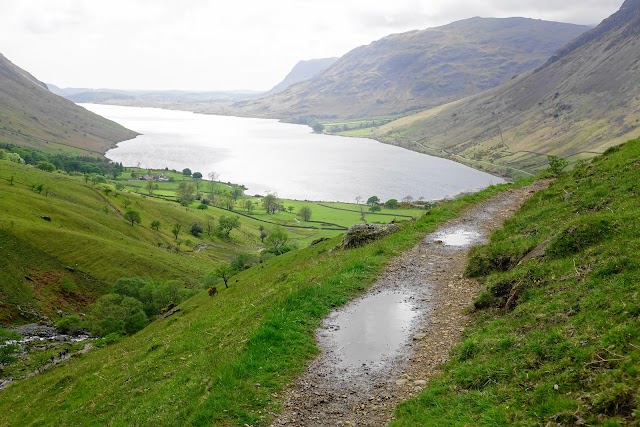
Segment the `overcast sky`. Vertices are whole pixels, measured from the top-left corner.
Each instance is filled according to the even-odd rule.
[[[596,24],[620,8],[622,0],[265,0],[0,0],[0,53],[41,80],[63,87],[101,87],[129,89],[247,89],[260,90],[269,89],[283,78],[298,60],[342,55],[354,48],[393,33],[431,27],[474,16],[493,17],[519,16],[583,24]]]

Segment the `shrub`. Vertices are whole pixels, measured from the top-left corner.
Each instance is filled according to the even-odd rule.
[[[20,339],[20,336],[15,332],[0,328],[0,343],[4,345],[0,345],[0,364],[9,363],[15,361],[14,354],[18,351],[19,347],[17,344],[4,344],[8,341],[16,341]]]
[[[126,334],[132,334],[145,327],[149,321],[143,309],[142,303],[134,298],[117,294],[106,294],[98,299],[90,308],[86,321],[87,327],[92,334],[98,336],[105,336],[111,334],[125,335]]]
[[[61,280],[60,285],[60,289],[63,294],[69,296],[76,294],[78,290],[78,288],[74,281],[69,277],[65,277]]]
[[[204,231],[202,227],[199,223],[195,222],[191,224],[190,228],[190,232],[193,236],[198,237]]]
[[[69,315],[71,316],[66,316],[60,319],[55,322],[56,329],[61,333],[74,335],[82,331],[83,327],[81,318],[75,315]]]
[[[44,171],[51,172],[55,171],[56,169],[55,165],[52,164],[52,163],[44,161],[42,161],[37,164],[37,168]]]

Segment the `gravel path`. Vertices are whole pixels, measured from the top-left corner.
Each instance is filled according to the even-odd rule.
[[[508,190],[462,213],[460,217],[443,225],[435,232],[426,236],[420,243],[394,260],[366,295],[329,316],[316,334],[321,353],[286,393],[284,407],[272,426],[384,426],[391,420],[397,403],[416,395],[438,371],[438,366],[446,361],[451,350],[460,340],[462,332],[469,321],[464,312],[482,290],[477,281],[463,278],[468,252],[473,245],[486,242],[491,232],[501,226],[531,195],[547,186],[548,182],[540,181],[526,187]],[[402,332],[407,336],[400,347],[378,363],[366,363],[346,366],[342,350],[334,336],[341,318],[346,319],[372,296],[391,293],[401,295],[414,312],[410,325]]]

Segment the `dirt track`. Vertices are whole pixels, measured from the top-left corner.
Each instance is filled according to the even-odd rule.
[[[435,232],[426,236],[420,243],[394,260],[365,296],[330,316],[317,334],[321,352],[291,389],[287,391],[284,408],[272,426],[384,426],[391,420],[398,403],[417,394],[438,371],[438,366],[447,359],[452,348],[457,344],[468,321],[465,311],[481,291],[481,286],[474,280],[464,278],[463,274],[469,249],[475,244],[486,242],[491,232],[496,229],[534,193],[547,186],[548,182],[541,181],[527,187],[506,191],[466,211],[458,218],[443,225]],[[340,349],[331,342],[333,322],[341,313],[351,310],[364,298],[383,292],[400,292],[409,298],[417,314],[406,332],[408,336],[400,350],[377,366],[363,365],[345,368],[340,362]],[[471,237],[473,243],[460,245],[446,245],[447,237],[453,232],[462,230]]]

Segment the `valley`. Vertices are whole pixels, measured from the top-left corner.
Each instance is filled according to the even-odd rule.
[[[54,84],[46,84],[0,54],[0,427],[53,425],[170,426],[355,426],[638,425],[640,391],[640,100],[640,0],[620,0],[622,6],[488,2],[411,2],[323,5],[331,18],[290,3],[277,9],[261,4],[128,4],[57,4],[55,9],[28,1],[8,5],[0,17],[1,51]]]

